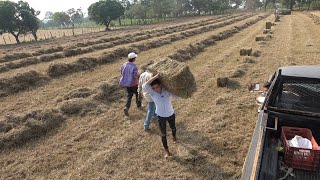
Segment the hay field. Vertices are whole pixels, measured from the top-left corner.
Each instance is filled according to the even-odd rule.
[[[42,40],[56,38],[68,36],[73,36],[72,29],[67,28],[69,29],[41,29],[37,31],[38,40]],[[105,29],[102,27],[96,27],[94,28],[75,28],[74,33],[75,35],[79,35],[89,33],[102,31]],[[12,34],[4,33],[6,34],[1,35],[0,40],[0,45],[9,44],[15,44],[16,42],[14,36],[10,35]],[[26,35],[22,35],[19,39],[21,42],[25,42],[34,41],[34,37],[30,34]]]
[[[124,116],[122,109],[125,103],[125,91],[116,85],[120,74],[118,70],[126,58],[118,56],[110,61],[92,65],[96,61],[101,61],[98,57],[111,55],[113,49],[102,49],[96,51],[27,66],[0,73],[0,109],[0,162],[1,166],[0,179],[240,179],[241,169],[246,155],[257,116],[257,107],[254,101],[256,94],[248,92],[247,85],[251,82],[264,82],[279,66],[318,64],[320,49],[319,25],[315,24],[309,16],[299,12],[293,12],[292,16],[282,16],[281,21],[272,27],[271,39],[261,42],[255,42],[256,36],[261,35],[265,26],[265,21],[273,21],[273,15],[261,17],[265,14],[254,14],[241,20],[220,26],[208,31],[204,30],[194,34],[185,33],[200,28],[198,27],[186,30],[176,29],[170,34],[180,38],[156,45],[137,48],[139,55],[136,63],[139,65],[163,57],[172,56],[187,63],[197,82],[197,90],[191,98],[173,101],[176,115],[178,144],[173,144],[169,135],[168,138],[169,147],[173,154],[172,159],[164,160],[159,130],[155,124],[151,124],[151,132],[147,133],[143,132],[143,123],[145,116],[145,111],[138,110],[133,103],[128,118]],[[5,47],[0,47],[7,55],[16,52],[32,53],[40,49],[46,49],[58,46],[67,47],[82,41],[98,39],[102,37],[125,36],[142,31],[142,28],[113,32],[109,34],[101,32],[75,38],[58,39],[44,43]],[[55,78],[48,75],[46,70],[52,63],[62,63],[69,64],[81,57],[93,58],[85,68]],[[240,49],[244,47],[250,47],[261,52],[260,56],[240,57]],[[131,42],[117,45],[114,49],[121,48],[125,51],[131,50],[132,44],[141,43],[147,44],[146,39],[139,42]],[[217,87],[217,77],[229,77],[230,80],[226,87]],[[149,38],[149,42],[161,42],[170,35],[163,34],[156,37]],[[184,22],[164,24],[146,30],[159,29],[177,25]],[[3,62],[0,65],[22,61],[18,58],[9,62]],[[192,19],[188,24],[200,21],[204,19]],[[218,23],[209,21],[213,24],[199,25],[207,27]],[[29,73],[23,76],[21,72]],[[213,39],[215,43],[208,41]]]

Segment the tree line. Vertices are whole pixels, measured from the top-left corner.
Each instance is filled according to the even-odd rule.
[[[143,23],[150,19],[155,18],[161,20],[172,17],[176,18],[188,16],[215,14],[220,14],[241,8],[242,9],[262,9],[283,7],[291,9],[295,7],[308,9],[312,8],[320,8],[320,0],[101,0],[90,5],[88,9],[88,15],[86,18],[81,8],[77,9],[72,8],[66,11],[51,13],[53,12],[46,12],[45,19],[41,22],[37,17],[41,12],[33,9],[27,2],[21,1],[17,3],[9,1],[4,1],[0,0],[0,34],[5,33],[9,33],[13,35],[18,43],[20,43],[19,38],[20,35],[31,33],[36,41],[38,40],[36,32],[39,28],[41,23],[54,26],[67,27],[72,27],[73,30],[75,26],[81,24],[90,20],[105,26],[107,31],[112,21],[117,20],[121,26],[121,19],[128,19],[132,21],[134,19],[141,19]]]

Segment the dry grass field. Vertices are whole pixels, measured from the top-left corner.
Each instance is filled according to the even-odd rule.
[[[0,46],[0,64],[0,96],[0,179],[218,179],[239,179],[257,117],[257,106],[254,100],[258,94],[250,93],[247,88],[248,83],[266,81],[271,73],[281,66],[296,65],[318,65],[320,61],[320,26],[304,13],[294,12],[289,16],[281,16],[281,21],[274,24],[267,40],[260,42],[255,41],[256,36],[262,36],[267,21],[273,21],[275,16],[267,14],[242,14],[225,16],[196,18],[192,19],[112,32],[100,32],[20,45]],[[173,104],[176,114],[178,144],[173,144],[170,135],[167,142],[173,155],[171,159],[164,159],[159,129],[155,123],[151,123],[151,131],[147,133],[143,131],[143,123],[146,112],[131,105],[129,117],[125,117],[122,110],[125,103],[125,92],[117,84],[120,75],[119,68],[126,61],[125,54],[134,49],[139,53],[136,63],[140,65],[151,60],[156,60],[170,56],[183,58],[195,77],[197,84],[197,90],[191,98],[174,100]],[[242,57],[239,52],[242,47],[250,47],[262,53],[257,57],[252,56]],[[49,69],[54,64],[60,64],[57,68],[66,66],[70,68],[58,76],[50,76]],[[67,56],[63,53],[69,48],[92,49],[88,52]],[[14,68],[9,68],[28,58],[40,58],[36,63]],[[230,81],[227,87],[217,87],[217,77],[229,77]],[[61,53],[60,58],[55,57],[48,61],[40,61],[41,56]],[[133,42],[120,42],[111,37],[132,38],[140,36]],[[93,46],[112,42],[114,46],[98,49]],[[40,52],[60,46],[63,50]],[[23,53],[30,57],[18,56],[7,57],[16,53]],[[168,31],[163,29],[171,27]]]

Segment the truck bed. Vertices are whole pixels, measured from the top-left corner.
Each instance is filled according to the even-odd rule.
[[[300,117],[289,118],[287,117],[283,117],[279,120],[277,132],[274,130],[266,129],[265,139],[264,144],[261,162],[261,166],[259,176],[259,180],[265,180],[278,179],[284,176],[287,173],[281,170],[280,169],[280,161],[284,161],[284,156],[283,152],[278,152],[275,147],[278,146],[278,142],[280,139],[281,126],[286,126],[306,128],[310,129],[312,132],[314,137],[319,145],[320,137],[320,121],[315,119],[307,119]],[[290,176],[287,177],[286,180],[320,180],[320,166],[317,172],[311,171],[295,169],[293,171],[294,177]]]

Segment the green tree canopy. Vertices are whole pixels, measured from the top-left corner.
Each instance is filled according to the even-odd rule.
[[[20,43],[19,39],[19,35],[24,34],[31,32],[36,40],[37,40],[37,38],[36,33],[39,28],[40,21],[39,20],[36,16],[40,13],[39,11],[35,11],[27,2],[19,1],[18,3],[7,1],[0,1],[0,32],[2,33],[7,32],[12,34],[15,38],[18,44],[19,43]]]
[[[97,24],[101,24],[106,26],[106,30],[110,30],[109,27],[110,22],[113,20],[115,20],[123,15],[124,15],[125,9],[120,3],[114,0],[101,0],[101,1],[91,4],[88,9],[88,14],[91,20],[95,21]]]
[[[64,27],[69,26],[67,25],[71,24],[70,16],[65,12],[55,12],[52,16],[52,20],[57,24]]]

